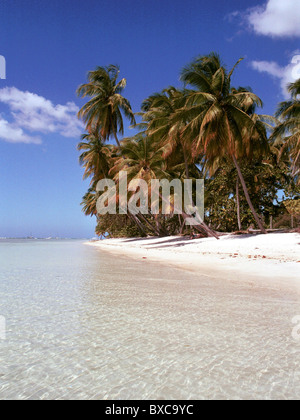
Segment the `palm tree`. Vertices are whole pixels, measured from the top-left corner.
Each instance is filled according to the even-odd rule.
[[[238,161],[242,157],[250,157],[258,150],[267,150],[268,145],[266,132],[258,122],[258,117],[249,115],[245,110],[254,106],[262,106],[261,100],[250,91],[245,90],[239,91],[231,87],[231,77],[235,68],[242,59],[238,61],[232,70],[228,73],[222,64],[218,55],[214,53],[198,58],[182,70],[181,79],[185,84],[193,87],[188,96],[185,107],[178,111],[178,118],[190,121],[184,131],[185,135],[193,139],[193,155],[198,156],[204,153],[206,166],[212,168],[224,157],[228,157],[234,162],[247,202],[260,229],[263,233],[267,233],[261,221],[252,204]]]
[[[159,93],[153,94],[142,103],[142,112],[140,114],[146,123],[146,130],[147,134],[162,150],[164,158],[170,161],[171,165],[173,167],[184,162],[185,170],[187,180],[189,177],[189,164],[191,163],[191,159],[189,155],[189,149],[185,143],[182,133],[186,125],[185,121],[178,121],[173,124],[172,117],[177,109],[182,107],[186,100],[184,91],[179,90],[174,87],[170,87]]]
[[[174,121],[173,117],[179,109],[184,106],[186,99],[187,91],[183,90],[179,90],[173,87],[169,87],[160,93],[156,93],[145,100],[142,105],[142,114],[143,119],[146,123],[146,131],[152,140],[163,152],[163,156],[169,164],[169,171],[180,170],[183,166],[185,173],[184,179],[190,179],[190,172],[192,167],[192,172],[198,172],[191,156],[191,145],[188,138],[182,135],[188,122],[183,119],[177,119]],[[218,238],[218,235],[212,230],[202,221],[200,225],[207,235]],[[185,214],[182,218],[186,218]]]
[[[142,133],[139,133],[131,138],[124,139],[121,144],[121,155],[125,157],[125,159],[117,159],[114,166],[111,170],[111,173],[115,173],[125,169],[126,170],[129,182],[133,179],[144,179],[149,185],[152,179],[158,179],[165,178],[169,176],[165,171],[165,162],[162,155],[162,151],[156,147],[149,137]]]
[[[300,78],[296,82],[289,85],[288,89],[291,94],[291,100],[280,103],[275,116],[281,121],[275,129],[272,137],[275,141],[275,145],[282,145],[280,155],[281,157],[284,152],[288,152],[292,163],[292,175],[298,178],[298,183],[300,183],[299,173],[300,169],[300,101],[298,97],[300,94]]]
[[[126,85],[126,79],[124,78],[117,82],[119,71],[119,66],[111,65],[106,67],[97,67],[96,70],[88,72],[88,83],[81,85],[77,90],[78,96],[92,98],[78,111],[78,117],[83,119],[86,125],[88,133],[98,133],[99,137],[106,141],[113,137],[120,149],[120,143],[117,134],[124,135],[123,115],[129,120],[131,124],[135,124],[135,118],[129,101],[121,95]],[[139,226],[140,231],[144,234],[144,229],[135,216],[128,214]]]
[[[92,98],[79,110],[78,117],[83,119],[86,124],[88,131],[97,132],[106,142],[112,135],[119,147],[120,143],[117,135],[119,132],[122,136],[124,132],[123,118],[122,113],[128,119],[132,125],[136,122],[131,107],[130,102],[121,95],[126,85],[126,79],[122,79],[117,83],[119,72],[119,66],[112,65],[105,67],[97,67],[96,70],[88,72],[88,83],[81,85],[77,90],[78,96]]]
[[[120,153],[120,157],[115,160],[114,164],[109,173],[114,176],[115,181],[118,182],[118,176],[121,171],[126,171],[128,185],[133,179],[144,180],[148,186],[148,194],[150,199],[151,193],[151,181],[154,179],[158,179],[169,178],[169,174],[165,170],[166,166],[161,149],[157,148],[156,144],[152,142],[150,138],[145,135],[145,133],[137,133],[134,137],[124,139],[121,144]],[[138,216],[151,230],[160,235],[164,231],[160,225],[157,215],[155,216],[156,228],[151,225],[146,216],[145,218],[140,212]]]
[[[93,134],[85,134],[81,136],[83,141],[79,143],[77,147],[79,151],[83,151],[82,152],[79,158],[79,164],[85,168],[83,179],[91,178],[91,184],[97,182],[101,179],[106,178],[110,169],[111,155],[113,151],[113,146],[109,145],[105,145],[103,139],[96,133]]]
[[[89,188],[88,192],[83,196],[81,204],[82,206],[82,210],[86,216],[97,216],[97,210],[96,205],[98,196],[94,188]]]

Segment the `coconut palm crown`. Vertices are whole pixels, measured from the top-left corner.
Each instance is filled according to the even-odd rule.
[[[129,120],[131,124],[135,123],[134,115],[129,101],[121,95],[126,85],[126,79],[122,79],[117,83],[119,72],[119,66],[111,65],[106,67],[97,67],[96,70],[88,72],[88,82],[80,86],[77,90],[78,96],[92,98],[79,110],[78,117],[83,119],[87,127],[88,131],[98,132],[101,137],[105,140],[109,140],[112,136],[120,147],[119,141],[117,134],[124,134],[123,114]]]

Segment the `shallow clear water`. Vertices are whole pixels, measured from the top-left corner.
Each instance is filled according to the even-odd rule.
[[[136,261],[111,255],[77,241],[0,241],[0,315],[6,318],[6,340],[0,340],[0,399],[241,399],[294,399],[300,397],[300,343],[292,338],[292,318],[300,313],[299,297],[297,293],[281,291],[267,287],[253,288],[249,282],[238,283],[194,274],[143,260]]]

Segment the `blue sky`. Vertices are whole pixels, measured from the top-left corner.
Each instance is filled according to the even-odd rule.
[[[85,81],[87,72],[99,65],[118,64],[121,69],[121,76],[127,79],[126,97],[130,100],[133,110],[137,113],[143,98],[170,85],[180,86],[178,79],[181,68],[197,56],[217,51],[230,69],[240,57],[246,57],[234,74],[233,85],[251,86],[264,102],[263,113],[273,114],[278,102],[286,98],[285,85],[300,76],[300,0],[210,0],[58,0],[0,0],[0,54],[6,60],[6,79],[0,79],[0,236],[35,236],[90,237],[94,235],[95,220],[85,217],[81,212],[80,201],[89,184],[82,181],[83,170],[79,167],[76,146],[83,128],[76,118],[76,111],[84,102],[75,95],[76,88]]]

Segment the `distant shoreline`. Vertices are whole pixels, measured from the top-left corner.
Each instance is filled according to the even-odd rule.
[[[85,241],[88,239],[86,238],[73,238],[55,237],[0,237],[0,240],[19,240],[38,241],[58,241],[62,240],[66,241],[71,240],[71,241],[76,240],[81,241]]]
[[[105,251],[137,259],[153,261],[172,265],[178,268],[196,272],[200,275],[216,276],[233,280],[240,280],[242,276],[252,281],[256,280],[261,281],[266,280],[277,286],[294,284],[300,290],[299,270],[300,266],[300,233],[273,233],[266,235],[244,235],[236,236],[232,235],[222,236],[218,241],[213,238],[190,239],[186,237],[173,237],[124,239],[107,239],[100,241],[94,241],[86,242],[87,245],[93,246]]]

